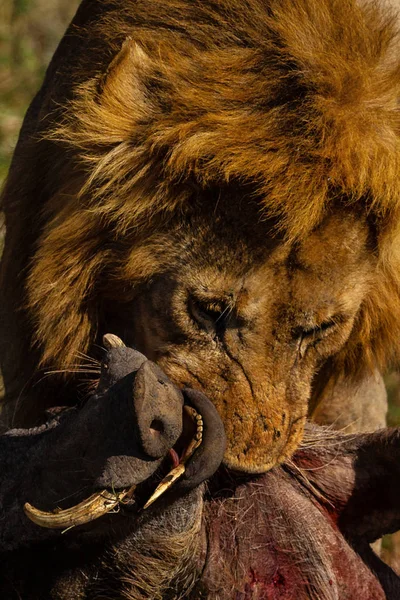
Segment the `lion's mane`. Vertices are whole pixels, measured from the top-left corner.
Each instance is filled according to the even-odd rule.
[[[18,393],[39,364],[72,366],[79,351],[86,352],[96,339],[101,294],[129,272],[133,284],[150,277],[162,264],[162,238],[156,232],[191,200],[193,188],[230,183],[252,184],[266,214],[274,216],[288,240],[300,239],[315,227],[332,206],[351,205],[368,218],[376,234],[376,273],[352,334],[336,363],[353,371],[367,363],[382,366],[397,358],[400,347],[400,279],[399,248],[400,226],[400,68],[398,31],[395,16],[372,2],[359,3],[354,0],[230,0],[191,2],[185,0],[108,2],[84,1],[52,61],[42,88],[28,112],[3,197],[7,234],[2,270],[3,367],[9,389]],[[123,245],[128,243],[137,248],[128,267],[123,261]]]

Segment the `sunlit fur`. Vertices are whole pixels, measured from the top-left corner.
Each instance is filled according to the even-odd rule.
[[[398,239],[400,234],[400,114],[398,108],[400,69],[395,20],[375,3],[338,0],[222,0],[217,2],[141,1],[133,2],[84,2],[72,28],[57,51],[43,87],[28,113],[3,197],[7,229],[0,302],[3,323],[2,362],[9,397],[19,397],[40,364],[67,369],[79,351],[91,353],[112,322],[121,334],[155,357],[177,382],[201,386],[217,402],[230,437],[226,464],[258,473],[291,454],[301,438],[313,374],[328,357],[333,357],[333,372],[352,372],[384,366],[399,354],[400,312]],[[163,313],[149,312],[159,298],[173,302],[175,283],[183,292],[206,286],[208,294],[234,292],[233,319],[247,319],[246,335],[230,356],[188,323],[178,350],[175,346],[176,322],[186,314],[181,305],[160,326],[151,344],[149,333]],[[339,316],[335,333],[302,354],[295,333]],[[38,413],[43,405],[56,403],[54,388],[36,386],[19,414]],[[284,412],[299,429],[293,432],[282,420]],[[157,281],[165,282],[165,289],[154,291]],[[203,235],[208,252],[199,247]],[[250,290],[246,301],[238,291]]]

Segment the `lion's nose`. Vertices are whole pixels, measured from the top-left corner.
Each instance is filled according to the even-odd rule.
[[[166,455],[168,451],[177,441],[182,431],[182,418],[183,396],[179,390],[166,376],[157,365],[149,361],[145,361],[138,370],[133,385],[133,399],[137,432],[143,451],[150,457],[156,459]]]

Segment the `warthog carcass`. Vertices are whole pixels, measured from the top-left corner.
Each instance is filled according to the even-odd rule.
[[[99,389],[82,409],[66,409],[44,427],[31,430],[13,430],[1,438],[1,474],[0,501],[8,517],[0,521],[1,575],[1,598],[33,600],[123,599],[205,598],[210,599],[305,599],[332,600],[338,598],[360,600],[399,599],[400,579],[374,553],[367,543],[400,526],[399,491],[400,434],[397,430],[345,436],[314,426],[307,426],[304,443],[289,462],[255,478],[221,469],[213,476],[223,459],[225,439],[222,423],[212,403],[201,393],[187,388],[181,393],[156,365],[134,350],[116,346],[105,355]],[[208,488],[199,485],[209,478]]]

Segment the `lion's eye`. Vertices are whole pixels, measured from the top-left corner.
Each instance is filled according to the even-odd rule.
[[[321,323],[320,325],[313,328],[307,329],[302,329],[301,334],[302,339],[309,338],[320,339],[334,327],[335,327],[336,323],[335,321],[331,319]]]
[[[217,301],[213,301],[201,300],[193,298],[190,298],[188,302],[189,313],[194,321],[209,333],[211,331],[219,333],[225,328],[226,323],[226,319],[229,313],[229,307],[224,303]]]
[[[298,341],[298,350],[301,357],[305,355],[307,349],[315,346],[331,333],[337,325],[337,321],[333,319],[330,319],[313,328],[297,328],[294,333],[294,334]]]

